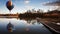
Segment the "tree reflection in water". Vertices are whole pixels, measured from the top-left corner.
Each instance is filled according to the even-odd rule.
[[[40,24],[40,21],[37,19],[29,18],[31,19],[27,18],[23,19],[25,18],[21,19],[22,20],[28,21],[26,22],[29,24],[36,24],[34,23]]]

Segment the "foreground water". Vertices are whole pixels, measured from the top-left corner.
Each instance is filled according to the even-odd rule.
[[[19,33],[24,34],[52,34],[51,31],[48,30],[45,26],[35,19],[31,20],[26,20],[22,19],[24,20],[13,18],[9,18],[11,19],[5,18],[0,18],[0,33],[5,34],[5,33],[8,34],[9,33],[14,34],[12,33],[17,34],[21,34]],[[13,32],[9,32],[7,28],[7,24],[9,24],[10,22],[13,26],[14,24],[14,28]]]

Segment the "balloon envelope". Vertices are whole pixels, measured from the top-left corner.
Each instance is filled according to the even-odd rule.
[[[14,6],[11,1],[7,1],[6,6],[10,11],[14,8]]]

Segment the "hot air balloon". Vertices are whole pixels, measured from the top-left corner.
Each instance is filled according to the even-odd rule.
[[[11,0],[9,0],[8,2],[7,0],[6,6],[10,12],[14,7],[14,5],[13,5]]]

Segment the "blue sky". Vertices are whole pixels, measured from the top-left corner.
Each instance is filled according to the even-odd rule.
[[[21,13],[23,13],[30,9],[31,11],[31,9],[35,9],[35,10],[39,9],[46,10],[43,12],[47,12],[45,11],[49,9],[51,8],[51,9],[55,7],[45,6],[43,5],[44,3],[56,1],[54,0],[12,0],[14,7],[11,12],[12,13],[18,13],[16,12]],[[9,11],[6,7],[6,2],[9,0],[0,0],[0,14],[5,13],[3,14],[8,13],[9,13]]]

